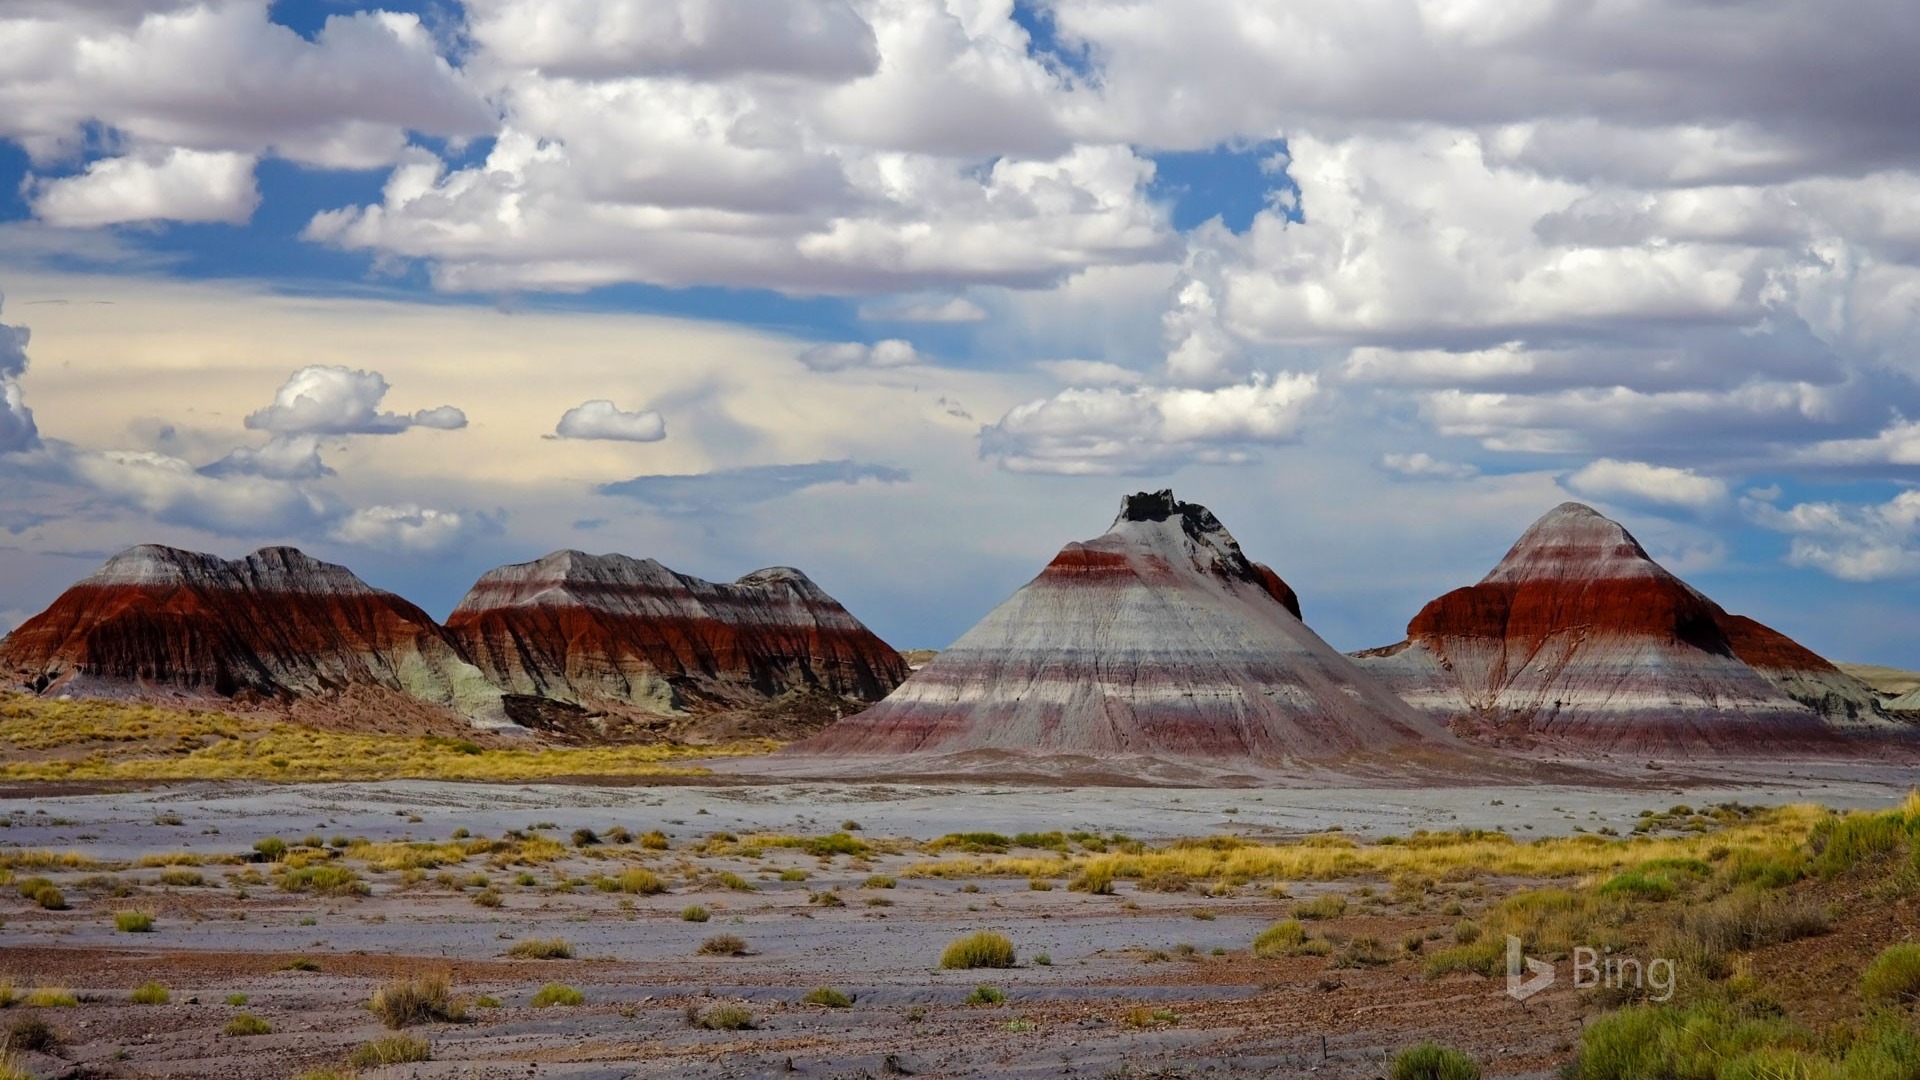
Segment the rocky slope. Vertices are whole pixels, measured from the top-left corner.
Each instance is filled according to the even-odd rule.
[[[498,568],[482,576],[448,618],[448,630],[489,678],[510,693],[594,708],[629,708],[658,713],[689,709],[753,706],[785,693],[812,693],[859,702],[879,700],[908,674],[904,659],[797,569],[763,569],[726,585],[676,573],[654,560],[562,550],[536,561]]]
[[[1277,764],[1452,754],[1459,749],[1448,733],[1377,685],[1302,623],[1295,594],[1272,570],[1250,561],[1213,513],[1161,491],[1127,497],[1109,532],[1092,541],[1066,545],[1046,568],[879,704],[785,751],[811,757],[923,757],[983,752],[1025,756],[1068,755],[1103,761],[1128,756]]]
[[[43,694],[104,697],[203,696],[264,703],[332,699],[368,708],[383,691],[455,710],[478,722],[504,723],[500,694],[427,613],[395,595],[370,587],[344,567],[318,561],[291,547],[269,547],[235,561],[153,544],[127,549],[0,641],[0,680],[11,686]]]
[[[1361,664],[1420,710],[1508,735],[1559,737],[1602,749],[1663,752],[1772,751],[1832,742],[1847,733],[1894,730],[1866,685],[1774,630],[1745,617],[1732,615],[1657,564],[1624,528],[1581,503],[1565,503],[1538,520],[1480,583],[1439,596],[1413,617],[1405,642],[1356,655]]]

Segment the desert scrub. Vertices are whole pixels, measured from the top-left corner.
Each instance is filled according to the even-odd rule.
[[[267,1022],[249,1013],[240,1013],[231,1019],[223,1030],[226,1035],[233,1037],[250,1037],[270,1034],[273,1030]]]
[[[218,779],[363,780],[407,778],[510,781],[568,776],[661,775],[705,776],[710,770],[675,764],[679,759],[768,753],[779,745],[763,738],[701,748],[669,744],[540,749],[485,748],[467,740],[433,737],[327,732],[269,720],[98,702],[61,702],[14,694],[0,695],[0,743],[31,750],[62,747],[85,752],[63,760],[10,761],[0,764],[0,780],[214,780]]]
[[[64,894],[50,882],[40,886],[33,891],[28,898],[40,907],[46,910],[65,910],[68,906]]]
[[[22,1000],[28,1007],[43,1008],[74,1007],[78,1005],[78,999],[71,991],[63,987],[51,986],[42,986],[29,991]]]
[[[1069,889],[1094,895],[1113,895],[1115,875],[1112,867],[1104,864],[1094,864],[1085,867],[1069,881]]]
[[[1920,1000],[1920,944],[1902,943],[1888,947],[1869,964],[1861,978],[1861,994],[1867,1001],[1876,1003],[1911,1004]]]
[[[289,845],[282,839],[278,837],[268,837],[257,841],[252,845],[252,849],[257,857],[255,861],[267,862],[271,863],[283,861],[288,851]]]
[[[799,882],[808,880],[811,875],[809,871],[799,868],[789,868],[781,871],[778,877],[781,882]]]
[[[114,916],[115,931],[130,933],[144,933],[153,932],[155,925],[155,918],[152,912],[137,910],[118,911]]]
[[[390,1029],[399,1029],[429,1022],[460,1022],[464,1017],[464,1009],[453,997],[448,976],[441,974],[428,974],[389,982],[374,992],[366,1007]]]
[[[756,887],[738,874],[731,871],[724,871],[714,876],[714,881],[730,890],[739,891],[756,891]]]
[[[15,1052],[8,1050],[0,1050],[0,1080],[37,1080],[34,1076],[26,1071]]]
[[[431,1061],[431,1047],[425,1040],[402,1035],[388,1035],[354,1049],[347,1062],[354,1068],[372,1068],[387,1065]]]
[[[199,887],[205,884],[204,876],[200,872],[189,869],[169,867],[160,873],[157,880],[159,884],[174,887]]]
[[[357,896],[370,894],[371,888],[351,868],[323,863],[291,870],[280,876],[279,887],[285,892],[306,892],[330,896]]]
[[[1349,903],[1344,895],[1330,894],[1299,903],[1294,908],[1293,914],[1296,919],[1317,920],[1337,918],[1345,914]]]
[[[867,889],[896,889],[897,882],[895,878],[884,874],[872,874],[864,881],[861,887]]]
[[[962,1002],[968,1005],[995,1005],[1004,1003],[1006,996],[1003,991],[988,985],[979,985]]]
[[[322,969],[318,962],[308,957],[298,956],[288,961],[282,970],[307,972],[317,972]]]
[[[684,908],[681,913],[681,919],[688,922],[703,923],[709,921],[711,914],[709,910],[703,906],[695,904]]]
[[[623,893],[638,895],[656,895],[668,891],[666,886],[657,875],[643,868],[633,868],[624,871],[612,879],[616,884],[617,890]]]
[[[1254,955],[1260,957],[1274,957],[1294,954],[1307,940],[1307,934],[1304,927],[1298,920],[1290,919],[1272,924],[1253,939],[1252,948]]]
[[[746,1007],[734,1004],[719,1004],[702,1011],[692,1004],[687,1007],[687,1019],[691,1026],[709,1030],[749,1030],[755,1027],[754,1017]]]
[[[846,1008],[853,1004],[854,999],[843,991],[833,987],[821,986],[810,991],[801,999],[804,1004],[819,1005],[834,1008]]]
[[[980,931],[951,943],[942,953],[939,966],[946,969],[1009,968],[1016,965],[1016,952],[1010,940],[1004,935],[989,931]]]
[[[504,903],[503,897],[496,889],[488,888],[472,896],[472,903],[485,908],[496,909],[502,907]]]
[[[726,956],[743,956],[747,954],[747,943],[738,936],[727,934],[710,937],[703,941],[698,948],[698,953],[703,955]]]
[[[542,939],[536,938],[519,941],[508,949],[506,955],[513,958],[546,960],[563,959],[572,959],[574,955],[571,945],[562,938]]]
[[[542,986],[532,997],[530,1003],[533,1008],[542,1008],[556,1006],[578,1006],[584,1002],[584,996],[582,992],[572,987],[557,983],[549,983]]]
[[[1480,1080],[1481,1071],[1476,1063],[1462,1052],[1431,1042],[1426,1042],[1402,1051],[1395,1057],[1389,1070],[1389,1080]]]
[[[130,1000],[133,1004],[148,1005],[164,1005],[170,1002],[170,992],[166,986],[156,981],[150,981],[134,989],[130,995]]]

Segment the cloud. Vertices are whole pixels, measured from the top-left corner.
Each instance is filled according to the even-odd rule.
[[[935,298],[911,299],[879,304],[864,304],[858,310],[859,318],[869,321],[926,323],[968,323],[984,321],[988,316],[986,310],[967,298],[955,296],[944,299]]]
[[[796,357],[800,363],[814,371],[836,371],[854,368],[883,368],[908,366],[923,362],[921,357],[910,342],[899,339],[887,339],[869,345],[855,342],[823,344],[807,348]]]
[[[0,454],[33,449],[41,443],[32,411],[26,405],[18,380],[25,372],[28,366],[26,347],[30,338],[29,329],[0,323]],[[4,296],[0,294],[0,307],[4,307]]]
[[[708,81],[739,76],[777,76],[840,82],[872,74],[880,61],[873,29],[846,0],[803,0],[771,6],[756,0],[540,0],[467,0],[471,36],[487,53],[488,63],[539,70],[553,76],[588,79],[668,75]]]
[[[404,504],[370,506],[351,512],[334,523],[328,534],[331,538],[344,543],[385,550],[397,549],[418,553],[436,553],[457,549],[476,537],[497,533],[501,526],[493,517],[468,511],[449,511]]]
[[[1722,480],[1697,474],[1694,470],[1602,458],[1588,464],[1566,478],[1566,486],[1576,493],[1598,499],[1617,498],[1696,510],[1704,509],[1723,503],[1728,495],[1728,485]]]
[[[1435,479],[1464,480],[1479,475],[1479,469],[1471,464],[1439,460],[1424,452],[1408,453],[1387,453],[1382,455],[1380,462],[1381,468],[1396,475],[1413,479]]]
[[[1799,449],[1792,454],[1792,459],[1803,463],[1842,466],[1877,465],[1920,465],[1920,423],[1898,417],[1877,435],[1869,438],[1822,441]]]
[[[824,485],[852,485],[870,481],[882,484],[907,483],[911,478],[907,470],[849,460],[797,464],[748,466],[694,474],[645,475],[599,486],[599,493],[631,498],[664,513],[687,515],[730,511]]]
[[[345,435],[354,434],[392,435],[416,426],[451,431],[467,426],[464,412],[451,406],[440,406],[407,415],[377,411],[390,386],[379,372],[351,369],[344,366],[309,366],[294,372],[277,392],[273,404],[246,416],[245,427],[286,435],[309,434]]]
[[[621,410],[608,400],[596,398],[566,411],[556,426],[555,435],[560,438],[569,439],[653,442],[666,438],[666,424],[661,414],[654,410],[631,412]]]
[[[1144,373],[1109,362],[1076,359],[1036,361],[1036,366],[1058,382],[1072,386],[1113,386],[1126,387],[1139,385],[1147,379]]]
[[[196,528],[223,535],[264,536],[295,534],[322,526],[339,513],[336,504],[294,483],[269,477],[241,474],[207,476],[183,459],[149,451],[77,451],[64,456],[63,465],[71,477],[93,492],[140,511],[161,522]]]
[[[1865,582],[1920,574],[1920,491],[1905,491],[1883,504],[1801,503],[1784,509],[1755,496],[1742,501],[1743,508],[1758,525],[1793,536],[1787,561],[1792,565],[1814,568],[1842,580]]]
[[[29,202],[36,217],[57,227],[88,228],[147,221],[246,224],[260,201],[254,178],[255,159],[251,154],[171,148],[94,161],[77,176],[31,181]]]
[[[310,39],[269,19],[269,5],[261,0],[214,0],[195,4],[36,5],[0,11],[0,41],[9,55],[25,58],[0,85],[0,136],[18,140],[40,163],[62,159],[90,145],[89,131],[104,131],[140,155],[175,150],[253,156],[271,153],[311,166],[361,169],[398,160],[412,130],[442,137],[476,137],[492,132],[497,116],[481,94],[442,55],[433,36],[417,16],[381,11],[331,15]]]
[[[1320,392],[1317,376],[1285,373],[1275,376],[1256,375],[1244,384],[1211,390],[1152,387],[1068,389],[1052,397],[1017,405],[997,422],[981,429],[981,455],[1014,472],[1108,475],[1149,475],[1167,472],[1187,463],[1244,464],[1257,460],[1249,446],[1290,442],[1297,438],[1307,404]]]
[[[334,470],[325,465],[321,457],[319,439],[311,435],[275,435],[259,448],[241,447],[235,448],[222,458],[198,470],[201,474],[215,477],[241,475],[258,476],[281,480],[314,480],[334,474]]]

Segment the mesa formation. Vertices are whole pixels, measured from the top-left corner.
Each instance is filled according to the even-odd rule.
[[[60,700],[95,698],[249,710],[385,731],[467,729],[572,743],[710,740],[747,733],[797,740],[779,757],[801,773],[889,774],[1070,772],[1081,765],[1148,776],[1165,763],[1371,777],[1498,776],[1522,756],[1721,758],[1902,753],[1920,727],[1900,694],[1884,695],[1775,630],[1726,610],[1657,564],[1624,528],[1581,503],[1562,504],[1534,523],[1480,583],[1440,595],[1411,618],[1404,642],[1343,656],[1306,624],[1296,591],[1273,569],[1252,561],[1212,512],[1162,491],[1129,495],[1104,535],[1064,546],[1039,574],[918,670],[799,570],[776,566],[721,584],[678,573],[651,559],[566,551],[484,573],[442,626],[412,603],[291,548],[268,548],[235,561],[148,544],[122,553],[0,641],[0,675],[14,691]]]

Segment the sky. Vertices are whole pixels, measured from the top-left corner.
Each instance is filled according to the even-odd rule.
[[[944,646],[1070,542],[1102,533],[1125,492],[1165,487],[1207,506],[1299,591],[1308,623],[1342,649],[1392,643],[1424,601],[1482,577],[1529,522],[1566,499],[1584,500],[1628,525],[1656,557],[1731,610],[1756,616],[1834,659],[1920,666],[1920,72],[1920,26],[1906,0],[1289,0],[392,0],[0,0],[0,632],[26,618],[120,547],[154,541],[231,556],[291,542],[444,615],[483,570],[563,548],[626,552],[720,581],[769,565],[799,566],[897,647]]]

